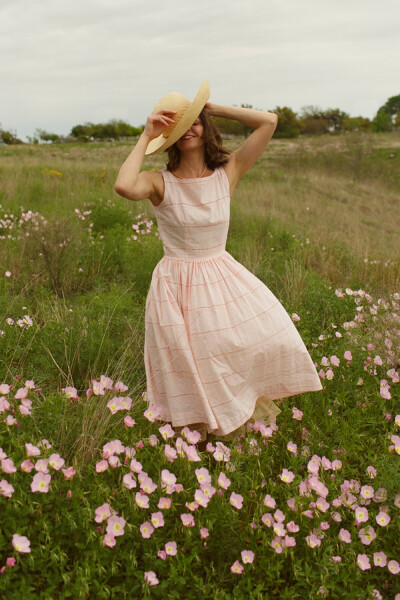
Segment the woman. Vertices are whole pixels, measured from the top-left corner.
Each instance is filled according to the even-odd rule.
[[[168,94],[161,99],[149,117],[137,144],[121,168],[115,186],[117,193],[134,201],[149,198],[153,205],[165,254],[154,270],[146,302],[145,346],[144,353],[147,383],[147,399],[159,419],[178,427],[188,426],[201,432],[203,442],[210,433],[225,439],[242,433],[248,420],[261,420],[266,424],[275,420],[280,410],[272,401],[303,392],[322,389],[318,375],[306,348],[288,314],[268,288],[225,250],[229,225],[230,199],[239,180],[262,154],[275,131],[277,114],[252,109],[222,106],[208,102],[209,92],[208,83],[204,82],[193,102],[176,93]],[[210,116],[234,119],[255,130],[232,155],[222,148],[221,138]],[[166,170],[140,172],[144,156],[167,150],[169,160]]]

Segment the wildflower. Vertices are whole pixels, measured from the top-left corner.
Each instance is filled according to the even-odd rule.
[[[97,474],[103,472],[108,469],[108,467],[109,465],[107,460],[102,460],[98,462],[97,462],[95,466]]]
[[[282,553],[283,549],[283,544],[282,540],[278,537],[276,537],[271,541],[270,545],[275,551],[275,552],[279,554]]]
[[[397,560],[392,560],[388,562],[388,570],[393,574],[398,574],[400,571],[400,566]]]
[[[275,522],[273,525],[273,530],[276,535],[276,536],[283,537],[286,535],[286,531],[282,523],[280,522]]]
[[[107,524],[106,533],[111,534],[115,537],[120,536],[124,534],[124,527],[126,523],[125,519],[123,517],[119,517],[119,516],[114,515],[110,517],[109,518]]]
[[[111,518],[111,509],[110,504],[106,503],[102,505],[95,509],[95,519],[94,519],[97,523],[101,523],[102,521],[107,520],[110,516]]]
[[[191,444],[196,444],[200,441],[201,437],[201,434],[197,431],[195,430],[191,431],[188,427],[184,427],[181,433],[185,436],[187,441]]]
[[[295,523],[293,521],[289,521],[291,522],[287,523],[287,530],[292,533],[298,532],[299,530],[299,526]]]
[[[172,542],[167,542],[165,545],[165,550],[167,554],[168,555],[173,556],[177,554],[177,543],[174,541],[170,541]]]
[[[161,413],[161,407],[157,405],[153,405],[147,409],[146,410],[143,414],[150,422],[154,422]]]
[[[157,505],[158,508],[163,510],[164,509],[169,509],[171,506],[171,500],[172,499],[168,498],[161,497]]]
[[[199,484],[206,483],[211,483],[211,476],[209,472],[206,468],[201,468],[199,469],[195,469],[195,471],[196,477],[199,483]]]
[[[12,540],[12,544],[15,550],[20,553],[28,553],[31,551],[30,546],[30,540],[25,536],[21,536],[18,534],[13,534]]]
[[[237,574],[241,574],[243,571],[244,568],[237,559],[230,568],[231,572]]]
[[[220,487],[224,489],[228,489],[231,484],[231,482],[226,476],[223,472],[221,472],[218,477],[218,478],[217,482]]]
[[[376,538],[376,534],[374,529],[370,526],[365,527],[359,530],[358,534],[362,543],[365,545],[370,545],[372,541]]]
[[[168,440],[166,439],[171,438],[176,434],[169,423],[165,425],[160,427],[159,430],[159,431],[162,436],[164,440]]]
[[[166,560],[166,557],[167,555],[165,550],[159,550],[157,554],[157,556],[163,560]]]
[[[376,517],[376,521],[380,526],[385,527],[390,521],[391,520],[389,515],[384,512],[381,511]]]
[[[242,508],[243,504],[243,496],[234,492],[232,492],[229,500],[230,504],[234,507],[240,510]]]
[[[195,525],[195,521],[194,520],[193,515],[184,513],[180,515],[180,517],[184,526],[187,527],[192,527]]]
[[[224,461],[225,462],[229,462],[231,454],[231,450],[221,442],[216,442],[216,449],[214,453],[213,454],[214,459],[218,462]]]
[[[74,476],[76,473],[76,471],[72,466],[65,469],[62,469],[63,474],[65,479],[67,480],[71,480]]]
[[[348,350],[344,352],[344,359],[350,362],[352,360],[352,356],[351,351]]]
[[[28,457],[33,456],[39,456],[41,453],[40,449],[36,446],[33,445],[29,443],[25,443],[26,453],[26,454]]]
[[[200,535],[203,540],[209,536],[209,530],[206,528],[201,528],[200,531]]]
[[[272,515],[269,513],[265,513],[261,518],[262,521],[266,526],[271,527],[274,521]]]
[[[357,557],[357,564],[362,571],[363,569],[363,571],[371,568],[371,567],[368,556],[364,554],[358,554]]]
[[[116,544],[115,536],[113,534],[109,533],[106,533],[104,537],[104,545],[106,545],[108,547],[114,547]]]
[[[342,467],[342,462],[340,460],[336,459],[337,460],[332,461],[332,469],[335,470],[340,470]]]
[[[349,531],[345,529],[341,528],[338,535],[340,541],[347,543],[351,543],[351,536]]]
[[[339,556],[333,556],[328,559],[332,562],[336,563],[341,562],[342,558]]]
[[[130,415],[126,415],[124,418],[124,424],[128,427],[133,427],[136,423],[136,422]]]
[[[151,536],[154,531],[154,527],[147,521],[143,523],[142,523],[140,527],[140,532],[143,538],[147,539],[151,537]]]
[[[145,582],[149,584],[150,586],[154,586],[160,583],[154,571],[147,571],[149,572],[144,572],[144,578]]]
[[[287,444],[287,450],[292,453],[296,455],[297,455],[297,445],[291,441],[290,440]]]
[[[167,443],[164,447],[164,453],[166,457],[169,462],[174,462],[178,455],[176,450],[168,444]]]
[[[317,501],[316,502],[316,508],[322,512],[325,513],[328,509],[330,506],[330,504],[322,497],[318,497]]]
[[[12,459],[9,458],[5,458],[1,460],[1,467],[4,473],[10,474],[16,472],[17,470]]]
[[[274,519],[278,522],[282,522],[285,520],[285,516],[283,512],[279,509],[277,509],[274,514]]]
[[[307,543],[310,548],[314,548],[321,545],[321,540],[316,537],[315,534],[311,534],[305,538]]]
[[[301,420],[303,416],[303,412],[299,410],[295,407],[292,407],[292,413],[293,419],[299,420],[299,421]]]
[[[275,499],[268,494],[267,494],[264,499],[264,505],[268,507],[269,508],[275,508],[276,504],[276,503]]]
[[[164,525],[164,518],[162,513],[161,512],[151,513],[151,519],[152,525],[156,528],[163,527]]]
[[[242,551],[241,552],[241,557],[244,564],[249,564],[253,563],[254,557],[254,552],[248,550],[244,550]]]
[[[182,447],[182,449],[186,455],[186,458],[191,462],[197,462],[201,461],[201,459],[197,452],[196,447],[197,446],[190,446],[185,442],[183,442]]]
[[[135,495],[135,500],[137,504],[140,508],[145,508],[145,509],[149,508],[149,499],[147,495],[143,495],[139,492],[138,491]]]
[[[360,523],[368,521],[368,510],[364,507],[357,507],[355,511],[355,516],[357,524],[358,523]]]
[[[52,477],[48,474],[39,472],[34,475],[31,485],[32,492],[38,492],[47,493],[49,490],[49,484]]]
[[[210,498],[215,494],[216,490],[211,484],[207,483],[202,483],[200,487],[203,494],[209,498]]]
[[[0,481],[0,495],[2,495],[6,497],[11,498],[12,495],[14,491],[14,487],[5,480],[4,479]]]
[[[293,322],[297,322],[300,321],[300,318],[298,314],[297,313],[293,313],[291,317]]]
[[[48,473],[48,460],[46,459],[40,459],[36,462],[35,466],[35,470],[38,472],[43,473]]]
[[[360,491],[360,496],[365,499],[368,499],[373,498],[374,494],[374,490],[372,486],[362,486],[361,490]]]
[[[373,555],[374,566],[385,567],[387,563],[387,558],[385,553],[383,552],[375,552]]]
[[[394,502],[395,506],[399,508],[400,508],[400,493],[398,493],[395,497]]]
[[[143,480],[142,480],[140,484],[141,490],[147,494],[151,494],[153,492],[157,489],[157,485],[154,483],[150,477],[147,477]]]
[[[293,481],[294,477],[294,473],[284,468],[282,472],[279,476],[281,480],[282,481],[286,483],[290,483]]]

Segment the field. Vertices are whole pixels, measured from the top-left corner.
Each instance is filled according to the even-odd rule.
[[[255,426],[239,441],[221,443],[214,438],[206,451],[196,451],[196,435],[189,431],[177,434],[161,427],[146,411],[143,355],[145,302],[152,271],[164,254],[150,200],[135,204],[114,194],[115,177],[131,148],[123,143],[0,147],[0,509],[0,598],[99,598],[332,599],[400,599],[400,467],[400,134],[353,134],[340,136],[304,137],[297,140],[272,140],[262,158],[240,182],[232,200],[227,251],[268,286],[291,315],[318,369],[324,390],[280,400],[276,427]],[[146,159],[144,169],[162,168],[164,156]],[[241,140],[228,140],[233,150]]]

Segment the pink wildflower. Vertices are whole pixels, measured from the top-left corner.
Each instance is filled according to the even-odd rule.
[[[244,564],[249,564],[253,563],[254,559],[254,552],[248,550],[244,550],[242,551],[241,552],[241,557]]]
[[[154,586],[160,583],[154,571],[147,571],[149,572],[144,572],[144,579],[147,584],[151,586]]]
[[[31,483],[31,488],[32,492],[38,492],[47,493],[49,490],[49,484],[52,477],[48,474],[39,472],[35,474]]]
[[[276,504],[276,502],[274,498],[268,494],[267,494],[264,499],[264,505],[269,508],[275,508]]]
[[[104,545],[108,547],[114,547],[116,544],[115,536],[111,533],[106,533],[104,537]]]
[[[15,550],[20,553],[30,553],[31,549],[30,548],[30,540],[25,536],[21,536],[17,534],[13,534],[12,540],[12,544]]]
[[[140,532],[143,538],[147,539],[151,537],[151,536],[154,531],[154,527],[147,521],[143,522],[140,527]]]
[[[374,566],[385,567],[387,563],[387,557],[385,553],[383,552],[375,552],[373,555]]]
[[[95,509],[95,519],[94,519],[97,523],[101,523],[103,521],[108,519],[111,515],[111,509],[110,504],[106,503],[102,505]]]
[[[161,497],[157,505],[158,508],[163,510],[165,509],[169,509],[171,506],[171,499],[169,498]]]
[[[108,534],[112,534],[115,537],[120,536],[124,534],[124,527],[126,523],[125,519],[116,515],[114,515],[108,518],[106,531]]]
[[[234,492],[232,492],[229,500],[230,504],[234,507],[240,510],[242,508],[243,504],[243,496]]]
[[[316,537],[315,534],[312,534],[306,537],[306,541],[308,545],[310,548],[314,548],[321,545],[321,540]]]
[[[201,528],[200,531],[200,535],[202,539],[205,539],[209,536],[209,532],[208,528]]]
[[[98,462],[97,461],[95,468],[96,468],[96,472],[99,473],[103,472],[108,469],[109,465],[107,460],[102,460]]]
[[[358,554],[357,557],[357,564],[361,570],[365,571],[366,570],[371,568],[371,567],[368,556],[364,554]]]
[[[393,574],[398,574],[400,571],[400,564],[395,560],[390,560],[387,566],[389,571]]]
[[[153,513],[151,515],[151,520],[152,524],[155,528],[159,528],[164,526],[164,518],[162,513],[158,511],[159,512]]]
[[[230,568],[231,572],[237,574],[241,574],[243,571],[244,568],[237,559]]]
[[[376,517],[376,521],[381,527],[385,527],[390,521],[391,520],[389,515],[386,513],[381,511]]]
[[[185,527],[192,527],[195,525],[195,521],[194,520],[193,515],[185,513],[184,513],[180,515],[180,517],[182,522]]]
[[[218,477],[218,478],[217,482],[220,487],[224,489],[228,489],[231,484],[231,482],[223,472],[221,472]]]
[[[294,473],[284,468],[282,472],[279,476],[281,480],[282,481],[286,483],[290,483],[293,481],[294,477]]]
[[[197,480],[198,480],[199,484],[204,483],[211,483],[211,476],[209,472],[206,468],[201,468],[199,469],[195,469],[195,472]]]
[[[351,536],[349,531],[345,529],[341,528],[343,529],[340,529],[339,534],[338,536],[340,541],[351,544]]]
[[[174,541],[170,541],[172,542],[167,542],[165,545],[165,550],[167,554],[168,555],[173,556],[177,554],[177,543]]]

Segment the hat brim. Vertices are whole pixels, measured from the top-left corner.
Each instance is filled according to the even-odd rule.
[[[162,152],[171,146],[183,136],[197,118],[203,109],[210,96],[210,90],[208,81],[204,81],[191,104],[176,126],[167,138],[162,134],[149,142],[145,152],[146,156]]]

